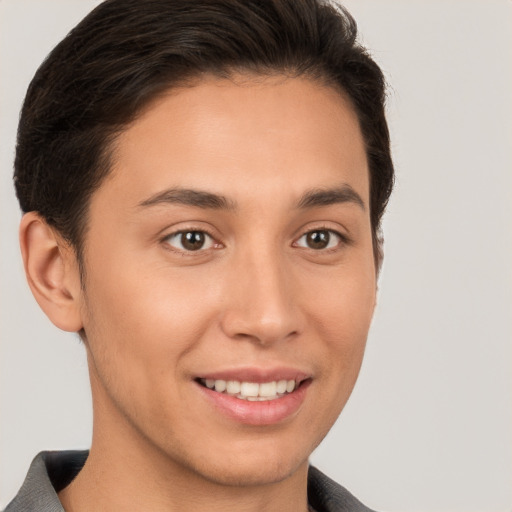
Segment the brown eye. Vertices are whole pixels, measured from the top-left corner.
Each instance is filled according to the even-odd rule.
[[[330,233],[326,231],[314,231],[306,234],[306,242],[308,246],[313,249],[322,249],[326,248],[329,244],[330,238]]]
[[[196,231],[192,231],[190,232],[186,232],[181,234],[181,243],[183,247],[187,250],[193,251],[201,249],[204,245],[205,241],[204,233]]]
[[[297,246],[316,250],[320,250],[333,248],[340,244],[342,236],[332,230],[322,229],[320,230],[316,230],[310,231],[301,236],[299,240],[296,242]]]
[[[174,248],[185,252],[198,251],[211,248],[214,244],[214,242],[210,235],[202,231],[184,231],[178,232],[166,238],[166,242]]]

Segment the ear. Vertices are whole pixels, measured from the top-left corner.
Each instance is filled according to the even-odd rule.
[[[76,332],[81,330],[83,326],[80,311],[80,306],[82,295],[78,265],[74,251],[36,212],[29,212],[24,215],[21,222],[19,232],[21,249],[26,277],[31,290],[40,307],[48,317],[56,326],[65,331]]]

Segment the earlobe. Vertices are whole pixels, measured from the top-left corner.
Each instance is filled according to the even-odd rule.
[[[76,332],[83,328],[80,311],[81,289],[77,262],[74,252],[44,220],[35,212],[29,212],[23,216],[19,232],[21,249],[27,281],[36,300],[41,308],[52,322],[62,330]]]

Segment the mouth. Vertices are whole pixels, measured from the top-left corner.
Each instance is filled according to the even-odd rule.
[[[292,419],[299,413],[313,379],[308,375],[294,371],[261,372],[248,370],[249,371],[235,371],[214,375],[203,376],[194,379],[205,400],[223,417],[240,424],[255,426],[262,426],[276,424]]]
[[[284,397],[289,394],[292,393],[308,380],[306,378],[274,380],[260,383],[256,382],[233,380],[197,378],[197,382],[204,387],[213,391],[243,400],[255,402],[257,401],[261,402],[275,400]]]

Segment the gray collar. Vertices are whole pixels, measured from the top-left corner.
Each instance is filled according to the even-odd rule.
[[[57,493],[69,484],[81,470],[88,456],[88,451],[46,451],[38,454],[32,462],[24,482],[17,495],[7,507],[4,512],[65,512],[58,497]]]

